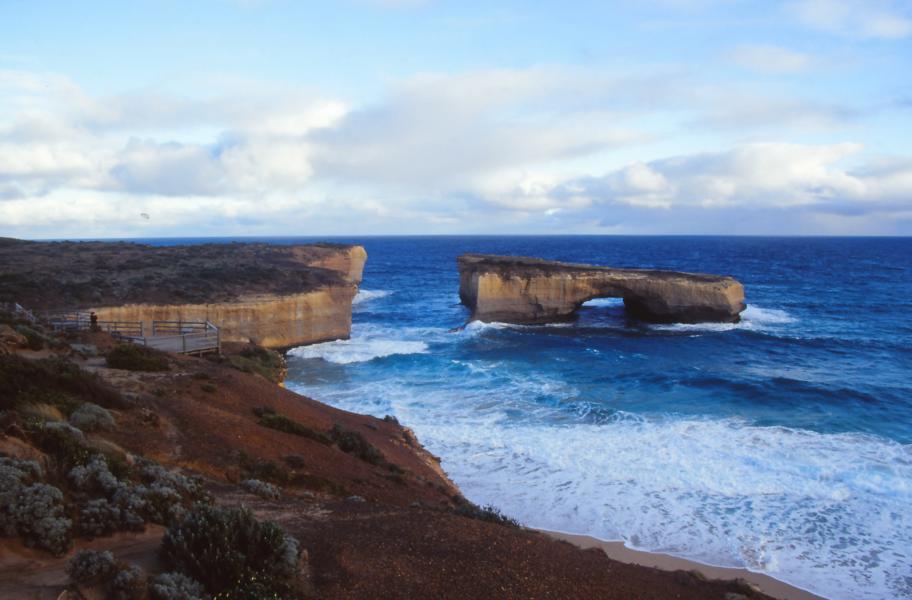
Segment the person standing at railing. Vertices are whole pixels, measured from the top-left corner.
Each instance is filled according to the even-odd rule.
[[[94,311],[90,313],[90,330],[93,332],[99,331],[98,322],[98,316]]]

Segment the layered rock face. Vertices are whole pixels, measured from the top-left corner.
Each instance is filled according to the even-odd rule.
[[[743,286],[732,277],[656,270],[623,269],[548,261],[532,258],[474,254],[466,254],[457,259],[460,276],[460,296],[462,303],[469,307],[475,320],[533,324],[569,320],[583,303],[594,298],[609,297],[623,298],[627,312],[644,321],[661,323],[738,322],[745,307]]]
[[[349,337],[351,325],[351,308],[367,257],[364,247],[333,244],[295,245],[291,246],[242,243],[160,247],[120,242],[34,242],[0,239],[0,301],[18,302],[34,310],[93,310],[102,321],[144,321],[148,336],[153,320],[211,321],[220,327],[223,341],[252,341],[274,349]]]
[[[178,321],[211,321],[220,327],[222,341],[252,342],[268,348],[283,349],[295,346],[339,339],[347,339],[351,334],[352,302],[358,290],[367,256],[362,246],[327,248],[314,259],[312,246],[294,246],[288,248],[294,260],[309,267],[329,271],[337,275],[335,282],[331,278],[312,289],[294,293],[261,293],[245,294],[226,302],[190,304],[130,304],[119,306],[100,306],[92,308],[102,321],[143,321],[149,329],[153,320]]]
[[[283,349],[299,345],[349,338],[351,330],[351,305],[358,288],[353,285],[339,285],[297,294],[277,295],[260,295],[245,297],[229,302],[206,304],[188,304],[166,305],[134,304],[112,307],[92,307],[102,321],[144,321],[147,335],[151,334],[152,320],[175,321],[210,321],[219,326],[222,341],[252,342],[268,348]]]

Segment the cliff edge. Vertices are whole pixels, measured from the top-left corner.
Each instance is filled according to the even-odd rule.
[[[583,303],[594,298],[609,297],[623,298],[627,312],[644,321],[661,323],[738,322],[745,307],[743,286],[733,278],[725,276],[657,270],[623,269],[543,260],[534,258],[477,254],[465,254],[456,259],[460,275],[460,299],[472,312],[472,320],[533,324],[569,320]]]
[[[360,282],[367,255],[362,246],[330,244],[294,245],[287,246],[256,243],[205,244],[180,246],[153,246],[124,242],[36,242],[10,240],[0,246],[0,301],[17,302],[33,310],[92,310],[104,321],[143,321],[149,329],[153,320],[212,321],[221,327],[223,341],[251,341],[267,347],[279,348],[349,337],[351,325],[351,304]]]

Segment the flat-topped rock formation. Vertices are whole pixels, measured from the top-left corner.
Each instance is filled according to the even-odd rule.
[[[283,245],[236,243],[158,247],[126,242],[34,242],[4,239],[0,243],[0,301],[15,301],[33,310],[95,310],[100,320],[143,321],[150,328],[152,320],[212,321],[221,327],[223,341],[253,341],[266,347],[279,348],[350,337],[351,307],[367,256],[362,246],[329,244]]]
[[[543,260],[534,258],[475,254],[465,254],[457,259],[460,276],[460,296],[462,303],[470,309],[474,320],[528,324],[555,322],[571,319],[578,308],[588,300],[604,297],[623,298],[628,313],[644,321],[661,323],[738,322],[745,307],[743,286],[733,278],[725,276],[657,270],[623,269]]]

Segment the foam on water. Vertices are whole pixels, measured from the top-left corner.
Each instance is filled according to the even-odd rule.
[[[447,388],[441,380],[417,390],[397,381],[368,382],[345,389],[300,389],[348,410],[394,415],[414,429],[425,447],[443,458],[443,467],[469,498],[478,503],[493,504],[529,526],[591,535],[606,540],[621,540],[633,548],[672,554],[715,565],[749,568],[832,598],[906,598],[912,591],[912,513],[912,447],[881,438],[856,434],[824,434],[783,427],[759,427],[738,419],[695,418],[671,415],[646,416],[616,411],[595,421],[583,410],[569,418],[566,410],[577,391],[560,380],[536,375],[521,377],[510,373],[502,364],[484,361],[452,361],[454,372]],[[543,406],[535,397],[565,398],[563,405]],[[455,382],[469,372],[479,386],[468,388]]]
[[[558,329],[570,328],[575,325],[571,322],[563,322],[539,324],[519,324],[496,322],[471,321],[454,332],[470,335],[476,335],[487,332],[509,329],[516,330],[542,330],[552,328],[560,328]]]
[[[373,300],[390,296],[393,292],[385,290],[368,290],[360,289],[352,301],[353,307]]]
[[[581,424],[560,427],[527,425],[481,430],[469,423],[441,421],[410,423],[432,451],[446,458],[443,466],[471,499],[493,503],[528,525],[624,541],[633,548],[669,553],[721,566],[741,566],[771,575],[832,598],[900,598],[912,593],[912,555],[912,517],[907,509],[912,499],[912,458],[909,447],[879,439],[849,434],[823,435],[800,430],[756,427],[734,420],[620,418],[597,425]]]
[[[371,361],[375,359],[398,355],[420,354],[428,352],[428,345],[424,341],[398,339],[394,337],[385,336],[386,331],[382,329],[366,327],[353,328],[351,339],[345,340],[339,340],[294,348],[288,351],[289,356],[305,359],[320,359],[337,364],[347,364]]]
[[[369,242],[382,267],[365,279],[395,294],[356,308],[353,340],[295,350],[290,356],[287,386],[344,409],[382,416],[389,413],[411,427],[473,502],[491,503],[529,525],[584,534],[714,564],[747,567],[831,598],[912,598],[912,407],[909,384],[910,330],[897,324],[896,312],[908,308],[912,282],[882,268],[901,266],[909,272],[910,242],[891,240],[640,240],[535,238]],[[618,298],[588,302],[575,322],[558,329],[475,322],[457,330],[469,314],[458,302],[454,257],[467,249],[499,254],[546,254],[580,262],[641,265],[739,274],[751,299],[738,324],[647,325],[628,318]]]
[[[741,321],[737,323],[701,323],[689,324],[679,323],[651,325],[652,329],[660,331],[679,332],[721,332],[735,330],[762,331],[775,331],[788,324],[795,323],[795,319],[785,311],[780,309],[764,308],[749,304],[741,314]]]
[[[608,307],[614,307],[623,306],[624,304],[623,298],[605,297],[607,298],[596,298],[583,303],[582,307],[597,307],[601,308]]]

